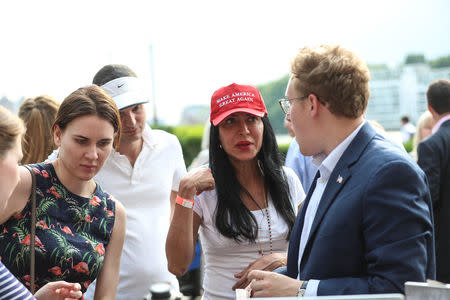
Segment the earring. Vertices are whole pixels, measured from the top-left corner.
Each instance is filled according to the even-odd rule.
[[[220,144],[219,143],[219,148],[222,149],[223,149],[222,145]]]
[[[260,171],[263,176],[265,175],[264,172],[261,160],[259,158],[257,161],[258,166]]]

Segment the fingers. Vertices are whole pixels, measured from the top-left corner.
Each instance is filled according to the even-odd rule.
[[[268,265],[262,270],[267,271],[272,271],[280,267],[284,266],[281,262],[277,261],[275,261]]]
[[[247,288],[251,290],[251,296],[255,298],[260,297],[264,297],[264,295],[266,295],[264,288],[263,282],[262,280],[252,279],[250,282],[249,286]]]
[[[212,190],[215,188],[215,184],[211,169],[204,166],[199,167],[195,168],[188,172],[182,179],[179,186],[178,195],[183,198],[189,199],[193,199],[194,196],[199,194],[207,190]]]
[[[244,283],[243,282],[242,288],[249,289],[250,289],[250,283],[252,282],[247,279]]]
[[[58,281],[49,283],[53,288],[58,289],[66,289],[76,291],[80,291],[81,289],[81,285],[78,283],[71,283],[64,281]]]
[[[254,263],[253,261],[252,263],[251,263],[244,269],[240,272],[234,275],[235,278],[241,278],[248,273]]]
[[[50,283],[48,284],[53,286],[51,287],[55,289],[55,293],[63,297],[73,299],[78,299],[82,297],[81,286],[79,283],[70,283],[63,281],[59,281]]]
[[[196,168],[193,175],[194,183],[194,184],[196,188],[196,194],[199,194],[204,191],[209,190],[213,190],[215,187],[215,183],[214,178],[213,178],[211,169],[210,169],[205,166],[201,166],[201,167]]]
[[[240,288],[244,288],[248,283],[247,284],[247,279],[245,275],[244,277],[239,280],[233,285],[232,290],[234,290]]]
[[[266,278],[271,272],[256,270],[251,270],[247,276],[247,279],[251,281],[254,279],[258,280],[262,280]]]

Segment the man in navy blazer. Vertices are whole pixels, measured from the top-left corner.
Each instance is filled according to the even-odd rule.
[[[424,172],[409,157],[403,149],[377,133],[364,118],[369,96],[369,71],[366,64],[353,53],[339,46],[321,46],[301,49],[291,64],[291,75],[286,92],[286,98],[279,102],[292,123],[297,141],[303,154],[312,156],[319,170],[299,213],[290,238],[286,275],[262,271],[251,271],[249,276],[254,297],[336,295],[404,292],[404,282],[409,281],[423,281],[435,278],[435,265],[431,200]]]
[[[432,199],[434,215],[436,251],[436,277],[439,281],[450,283],[450,80],[446,79],[440,79],[430,84],[427,93],[428,109],[432,115],[436,123],[432,130],[433,134],[418,145],[418,163],[427,175]]]

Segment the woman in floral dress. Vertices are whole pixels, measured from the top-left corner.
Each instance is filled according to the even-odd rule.
[[[36,228],[35,253],[36,257],[36,290],[47,283],[62,280],[81,283],[83,293],[93,280],[97,279],[96,299],[114,299],[119,275],[120,258],[124,239],[125,225],[125,211],[122,205],[116,201],[93,180],[94,176],[102,167],[120,133],[120,122],[118,109],[109,96],[96,86],[89,86],[76,90],[64,100],[58,112],[53,128],[54,143],[60,147],[59,157],[53,162],[30,165],[36,177]],[[32,179],[29,171],[20,167],[20,182],[6,204],[4,215],[9,218],[0,228],[0,255],[5,266],[25,285],[30,285],[29,281],[31,209],[30,196]],[[7,219],[0,219],[1,224]]]

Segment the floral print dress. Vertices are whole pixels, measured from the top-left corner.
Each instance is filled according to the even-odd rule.
[[[115,204],[110,195],[102,190],[98,184],[95,192],[91,198],[84,198],[72,193],[64,187],[57,177],[52,163],[31,164],[36,176],[36,237],[35,241],[36,275],[35,286],[37,290],[48,282],[60,280],[81,283],[83,294],[91,282],[95,280],[101,269],[110,239],[115,219]],[[0,258],[3,264],[26,286],[30,286],[30,243],[31,201],[29,200],[22,212],[11,218],[7,222],[0,226]]]

